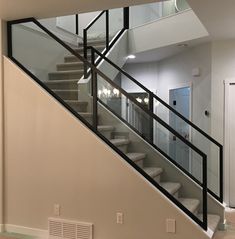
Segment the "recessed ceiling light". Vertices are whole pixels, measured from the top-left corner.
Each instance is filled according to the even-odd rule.
[[[137,57],[134,55],[128,55],[127,58],[130,59],[135,59]]]

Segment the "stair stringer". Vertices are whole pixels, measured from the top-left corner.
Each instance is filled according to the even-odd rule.
[[[138,173],[96,135],[84,125],[12,62],[4,57],[4,67],[5,149],[5,197],[8,201],[5,205],[5,222],[12,225],[47,230],[47,220],[51,215],[54,202],[60,203],[62,208],[60,218],[73,218],[74,220],[90,222],[94,223],[94,238],[113,239],[121,238],[126,239],[141,239],[145,237],[152,239],[158,238],[168,239],[169,235],[166,231],[166,218],[176,219],[177,228],[173,238],[178,239],[193,237],[203,239],[209,238],[207,234],[195,223],[189,218],[185,214]],[[124,212],[124,225],[116,225],[116,212]]]
[[[103,106],[99,104],[99,111],[100,116],[99,121],[101,124],[114,125],[117,132],[122,132],[126,134],[128,133],[128,137],[132,143],[131,143],[129,147],[129,151],[138,152],[143,152],[147,154],[147,159],[146,157],[144,166],[149,167],[156,167],[164,169],[161,177],[164,181],[179,182],[182,186],[181,192],[181,196],[191,198],[196,198],[201,201],[199,210],[202,210],[202,192],[198,184],[197,184],[190,178],[167,159],[130,128],[126,125],[122,123],[122,121]],[[221,226],[224,222],[225,217],[224,214],[224,206],[210,195],[208,194],[207,201],[208,199],[208,213],[216,214],[220,216],[221,220],[220,221]]]

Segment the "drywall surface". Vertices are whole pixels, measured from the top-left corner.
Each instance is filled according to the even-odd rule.
[[[211,88],[212,96],[212,136],[216,138],[220,143],[223,143],[224,138],[224,80],[229,78],[233,78],[235,75],[234,69],[235,65],[235,40],[222,40],[220,41],[214,41],[212,44],[212,84]]]
[[[4,177],[4,110],[3,103],[4,99],[3,88],[3,76],[4,78],[3,71],[4,73],[3,66],[3,59],[2,55],[7,53],[6,52],[6,38],[5,40],[6,34],[6,22],[0,19],[0,67],[0,113],[1,111],[0,118],[0,176],[0,224],[3,224],[3,217],[4,211],[3,204],[4,202],[3,197],[4,183],[3,185]]]
[[[53,206],[56,202],[61,205],[61,217],[94,223],[94,238],[102,239],[115,238],[129,238],[141,239],[147,236],[150,239],[158,237],[162,239],[169,239],[172,235],[165,233],[165,219],[170,218],[176,219],[177,233],[173,235],[175,239],[190,238],[192,234],[196,238],[204,239],[208,237],[201,229],[190,220],[129,166],[114,152],[100,140],[26,75],[6,58],[4,58],[5,126],[5,161],[5,179],[6,223],[34,228],[47,229],[47,218],[53,215]],[[116,224],[116,212],[124,212],[124,225]]]
[[[187,10],[174,15],[170,16],[142,26],[131,29],[129,33],[129,49],[131,53],[135,53],[149,50],[161,47],[195,39],[208,36],[208,34],[206,30],[192,10]],[[152,37],[145,37],[150,36]]]

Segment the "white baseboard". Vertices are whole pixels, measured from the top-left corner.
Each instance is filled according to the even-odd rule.
[[[9,232],[22,234],[29,235],[36,238],[43,239],[47,239],[48,237],[48,232],[47,230],[43,230],[35,228],[31,228],[15,225],[9,224],[5,224],[7,225],[3,225],[5,232]]]

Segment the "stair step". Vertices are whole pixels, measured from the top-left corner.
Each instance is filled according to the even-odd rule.
[[[98,131],[100,131],[102,135],[108,139],[111,139],[112,135],[112,131],[113,132],[115,128],[113,126],[105,125],[101,125],[99,126],[98,127]]]
[[[62,89],[60,90],[73,90],[78,89],[78,81],[77,79],[75,80],[49,80],[44,82],[50,89],[54,90],[58,89],[58,90]]]
[[[137,165],[141,168],[143,168],[144,162],[142,161],[146,158],[146,154],[144,153],[128,153],[126,154],[128,158],[132,160]]]
[[[180,189],[181,185],[180,183],[170,182],[161,182],[160,185],[161,186],[167,191],[171,194],[177,197],[178,197],[178,190]]]
[[[78,90],[54,90],[54,94],[55,93],[59,96],[64,100],[66,101],[67,100],[71,100],[76,101],[78,98]]]
[[[115,145],[115,146],[119,148],[119,151],[120,149],[123,153],[127,153],[127,149],[129,144],[130,144],[130,140],[126,139],[111,139],[110,142]]]
[[[84,65],[83,62],[67,62],[69,63],[65,63],[57,64],[57,71],[61,71],[76,70],[83,70]]]
[[[220,216],[218,215],[212,214],[208,214],[208,227],[211,231],[212,232],[211,234],[213,235],[217,229],[220,221]],[[198,214],[198,217],[201,221],[203,217],[203,215],[202,214]]]
[[[72,100],[66,100],[65,102],[69,105],[75,110],[79,112],[86,112],[87,110],[88,102],[84,101]]]
[[[100,51],[101,50],[102,50],[106,47],[105,44],[97,44],[93,45],[91,41],[91,43],[89,42],[88,41],[88,46],[94,46],[96,50]],[[76,48],[72,49],[80,54],[81,52],[82,54],[84,49],[82,45],[81,47]]]
[[[106,39],[100,39],[96,40],[98,39],[94,40],[96,39],[90,40],[92,39],[88,40],[87,45],[90,46],[88,45],[96,46],[101,45],[105,45],[106,41]],[[83,42],[81,42],[80,41],[79,46],[83,47]]]
[[[128,158],[129,158],[133,161],[135,162],[138,161],[143,160],[146,156],[146,154],[144,153],[128,153],[126,154]]]
[[[113,131],[114,130],[114,126],[104,125],[100,125],[99,127],[98,125],[98,130],[101,131]]]
[[[110,140],[112,143],[113,144],[116,146],[128,145],[130,142],[130,140],[126,139],[112,139]]]
[[[73,55],[68,55],[64,57],[64,62],[67,63],[77,62],[81,62],[79,58]],[[87,57],[88,60],[92,59],[91,58],[91,54],[88,54]],[[82,54],[81,54],[82,56],[84,55]]]
[[[193,213],[197,213],[197,212],[200,202],[198,199],[188,198],[180,198],[177,200],[190,211]]]
[[[49,80],[63,80],[76,79],[80,79],[83,75],[83,70],[71,70],[69,71],[60,71],[52,72],[48,74],[49,78]]]
[[[162,168],[152,167],[145,167],[144,170],[146,173],[156,181],[159,183],[160,183],[160,176],[163,171]]]

